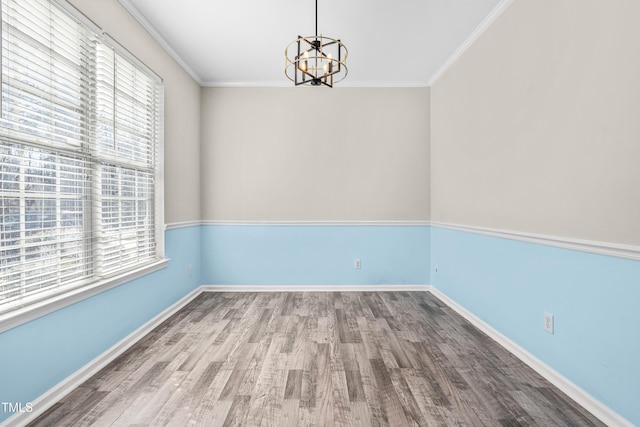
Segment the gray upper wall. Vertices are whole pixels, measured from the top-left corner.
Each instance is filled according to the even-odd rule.
[[[423,221],[429,220],[429,90],[425,88],[203,88],[201,114],[202,153],[201,160],[202,219],[206,221]]]
[[[634,17],[640,16],[640,3],[634,0],[515,0],[430,89],[393,89],[337,88],[330,90],[200,88],[117,1],[70,0],[74,5],[165,79],[165,222],[170,223],[204,220],[255,221],[349,221],[428,220],[635,245],[640,244],[640,197],[636,189],[640,176],[637,160],[640,156],[640,58],[636,55],[640,33]]]
[[[640,44],[640,2],[633,0],[516,0],[506,10],[431,88],[432,221],[436,221],[634,245],[640,245],[640,166]]]
[[[161,77],[164,81],[165,99],[164,103],[165,117],[164,139],[165,223],[200,221],[200,180],[199,161],[200,139],[200,87],[189,75],[121,5],[117,0],[69,0],[72,4]]]

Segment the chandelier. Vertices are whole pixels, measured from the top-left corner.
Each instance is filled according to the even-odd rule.
[[[316,0],[315,5],[315,31],[316,35],[304,37],[300,36],[285,49],[285,56],[286,62],[285,75],[297,85],[323,86],[333,87],[333,84],[343,80],[346,76],[348,71],[346,66],[347,48],[340,40],[318,35],[318,8]]]

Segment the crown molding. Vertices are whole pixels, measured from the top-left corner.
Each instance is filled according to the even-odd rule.
[[[203,84],[202,80],[194,71],[171,46],[161,35],[155,28],[141,13],[130,0],[118,0],[119,2],[136,20],[160,45],[201,87]]]
[[[502,0],[494,8],[491,12],[443,64],[438,69],[430,79],[428,83],[429,87],[433,86],[436,82],[474,43],[508,7],[514,0]]]
[[[193,70],[162,36],[159,32],[143,15],[130,0],[117,0],[136,20],[162,47],[201,87],[238,88],[279,88],[292,87],[288,81],[264,81],[244,82],[222,81],[204,80]],[[351,81],[343,83],[338,87],[367,88],[414,88],[431,87],[464,53],[497,18],[498,18],[514,0],[502,0],[469,36],[433,75],[425,81],[401,82],[365,82]]]
[[[202,81],[201,87],[222,88],[296,88],[288,80],[284,79],[280,81],[237,82]],[[425,88],[429,87],[428,82],[424,81],[406,82],[359,82],[346,82],[337,84],[333,89],[346,88]]]

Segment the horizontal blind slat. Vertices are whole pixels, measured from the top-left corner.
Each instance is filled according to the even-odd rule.
[[[161,128],[158,112],[159,81],[117,51],[119,47],[109,45],[71,14],[48,0],[0,0],[2,4],[2,110],[0,127],[0,311],[105,278],[154,261],[157,247],[155,178],[158,138]]]

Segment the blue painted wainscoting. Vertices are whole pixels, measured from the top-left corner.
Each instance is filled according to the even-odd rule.
[[[591,395],[636,425],[640,424],[640,262],[636,261],[437,227],[431,227],[432,276],[430,281],[437,289]],[[555,334],[551,335],[543,330],[543,312],[554,314]]]
[[[166,232],[166,254],[171,260],[168,267],[4,332],[0,334],[0,402],[30,402],[64,380],[122,339],[202,284],[223,285],[373,285],[412,285],[429,284],[555,371],[634,424],[640,425],[640,362],[640,261],[618,258],[433,226],[411,225],[282,225],[214,224],[175,229]],[[554,314],[556,332],[552,335],[543,330],[543,312]],[[11,416],[0,409],[0,422]],[[361,269],[354,269],[354,259],[361,259]],[[187,274],[188,265],[192,265],[192,275]]]
[[[430,235],[429,226],[391,225],[204,225],[203,230],[203,279],[205,284],[234,285],[364,285],[429,284]],[[354,259],[361,259],[361,269],[354,269]]]
[[[23,407],[68,377],[167,308],[201,285],[200,268],[200,226],[165,231],[165,252],[170,261],[168,267],[96,295],[6,331],[0,334],[0,402],[21,403]],[[0,422],[12,416],[0,406]],[[188,276],[187,267],[192,264],[192,274]]]

